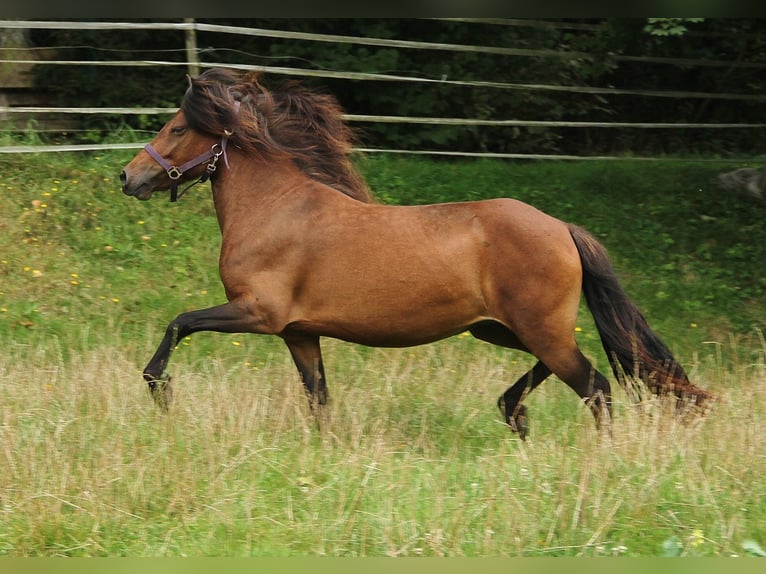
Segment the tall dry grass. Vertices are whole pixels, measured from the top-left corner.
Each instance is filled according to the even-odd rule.
[[[177,556],[181,555],[490,556],[521,555],[659,555],[669,543],[682,555],[741,555],[744,540],[766,541],[766,347],[762,338],[699,349],[692,371],[695,381],[722,397],[709,416],[685,424],[672,414],[672,406],[656,400],[637,411],[618,390],[611,436],[596,431],[590,414],[563,385],[552,379],[528,398],[533,433],[525,444],[510,434],[493,406],[497,395],[528,366],[528,359],[464,338],[416,349],[373,350],[327,341],[325,349],[332,404],[319,423],[311,416],[287,351],[263,338],[244,339],[238,348],[223,336],[204,353],[182,347],[171,364],[177,400],[168,416],[158,413],[141,383],[140,368],[151,352],[149,336],[146,345],[125,344],[116,333],[97,348],[85,345],[71,353],[54,340],[24,346],[7,342],[0,370],[0,554],[19,556],[40,555]]]

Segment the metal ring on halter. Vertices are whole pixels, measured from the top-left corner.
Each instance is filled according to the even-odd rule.
[[[179,168],[175,166],[171,166],[166,170],[167,174],[171,180],[177,180],[181,178],[183,174],[183,173]]]

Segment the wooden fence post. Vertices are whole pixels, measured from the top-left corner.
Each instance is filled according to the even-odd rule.
[[[198,56],[196,37],[196,28],[193,26],[194,22],[194,18],[184,18],[184,22],[193,25],[185,31],[185,39],[186,53],[188,65],[188,72],[190,76],[197,77],[200,73],[200,68]]]

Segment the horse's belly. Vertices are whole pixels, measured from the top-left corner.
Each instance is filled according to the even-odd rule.
[[[460,333],[473,323],[486,318],[483,298],[479,294],[468,291],[457,292],[453,289],[428,291],[421,289],[414,292],[393,292],[389,289],[369,290],[363,292],[339,290],[334,296],[301,309],[301,318],[292,323],[302,325],[303,330],[309,330],[319,334],[371,346],[401,347],[428,343]]]

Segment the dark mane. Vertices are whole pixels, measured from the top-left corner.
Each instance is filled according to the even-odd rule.
[[[278,90],[270,91],[260,84],[258,74],[237,72],[229,69],[213,68],[192,79],[181,106],[191,127],[201,132],[219,136],[226,130],[234,132],[230,140],[233,145],[262,156],[279,155],[290,157],[306,175],[360,201],[371,202],[373,198],[364,181],[354,167],[349,157],[354,139],[353,133],[342,117],[343,112],[335,97],[311,91],[295,82],[284,83]],[[235,112],[235,101],[240,101],[240,109]]]

